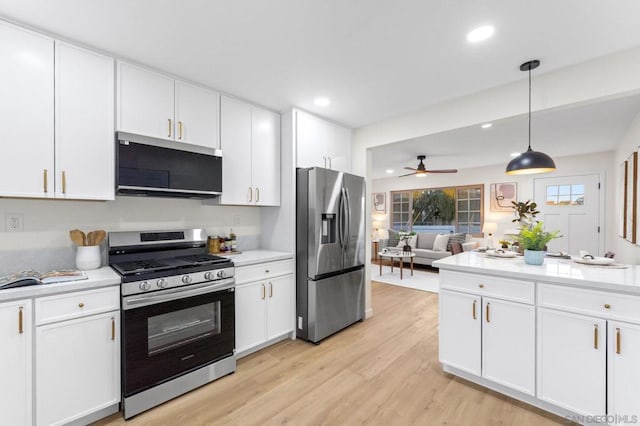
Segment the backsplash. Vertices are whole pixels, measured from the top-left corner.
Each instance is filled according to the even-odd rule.
[[[86,231],[101,229],[108,231],[143,230],[160,230],[178,228],[204,227],[210,235],[229,234],[231,228],[237,236],[238,250],[246,250],[260,248],[260,208],[254,207],[219,206],[205,206],[197,200],[132,197],[117,197],[115,201],[102,202],[43,200],[0,199],[0,231],[4,231],[5,216],[9,213],[20,213],[24,215],[24,232],[0,232],[0,275],[24,269],[48,270],[59,268],[73,268],[75,264],[75,248],[69,238],[69,230],[77,228]],[[106,265],[106,247],[102,243],[103,265]]]

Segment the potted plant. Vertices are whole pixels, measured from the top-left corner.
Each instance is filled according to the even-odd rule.
[[[508,249],[511,244],[511,241],[507,240],[499,240],[499,244],[500,244],[502,249]]]
[[[512,201],[513,208],[515,213],[517,217],[511,221],[514,223],[518,222],[522,225],[530,225],[535,217],[535,216],[541,212],[537,210],[537,203],[528,200],[525,202],[518,202]]]
[[[542,265],[544,260],[544,256],[547,244],[552,240],[561,236],[558,231],[547,232],[543,230],[543,222],[538,222],[534,225],[527,226],[521,228],[520,232],[516,238],[520,248],[524,250],[524,255],[525,263],[533,265]]]
[[[416,235],[416,232],[410,231],[412,232],[401,231],[397,234],[399,234],[399,240],[404,243],[403,250],[403,252],[407,253],[411,253],[412,249],[410,244],[409,246],[409,240],[410,240],[412,236]]]

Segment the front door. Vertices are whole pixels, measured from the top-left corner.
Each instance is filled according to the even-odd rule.
[[[594,255],[600,255],[602,246],[600,242],[601,221],[600,214],[600,178],[598,174],[586,175],[546,178],[538,178],[534,180],[534,198],[541,213],[537,218],[543,222],[545,230],[550,231],[559,230],[562,237],[551,241],[548,245],[548,251],[561,251],[577,255],[582,249]]]

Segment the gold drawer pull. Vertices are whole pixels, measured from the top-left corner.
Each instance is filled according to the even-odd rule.
[[[248,202],[252,202],[252,189],[250,186],[248,189]]]
[[[611,305],[609,304],[605,304],[604,307],[606,309],[610,309],[611,307]]]
[[[473,301],[472,312],[472,316],[475,321],[477,319],[476,310],[477,301],[475,300]]]
[[[486,322],[489,323],[490,321],[490,303],[487,303],[486,308]]]
[[[272,298],[273,296],[273,285],[270,281],[269,283],[269,297]]]
[[[85,306],[83,302],[80,302],[78,305],[79,308],[83,308]]]
[[[18,328],[19,334],[23,334],[24,330],[23,323],[23,307],[21,306],[19,307],[18,318]]]
[[[620,328],[616,328],[616,354],[621,354],[621,332]]]
[[[168,137],[171,137],[172,135],[172,121],[169,117],[168,122]]]
[[[66,194],[66,172],[64,171],[62,171],[62,193],[65,194]]]
[[[48,191],[48,171],[49,170],[45,169],[43,171],[43,187],[44,193],[47,193]]]
[[[111,321],[111,340],[115,340],[115,320],[112,316]]]
[[[479,284],[479,288],[484,288],[484,284]]]
[[[183,125],[182,121],[180,121],[178,122],[179,130],[179,139],[182,140],[183,136]]]
[[[598,324],[594,324],[594,349],[598,350]]]
[[[265,299],[266,295],[265,285],[263,284],[261,284],[261,298],[264,299]]]
[[[256,203],[259,202],[260,196],[259,188],[256,188]]]

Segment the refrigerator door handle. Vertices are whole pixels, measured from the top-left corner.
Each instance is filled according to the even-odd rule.
[[[350,198],[348,190],[345,187],[344,192],[346,203],[345,210],[346,214],[346,218],[345,241],[345,246],[348,250],[350,243],[350,238],[352,214],[351,209]]]
[[[343,227],[344,227],[343,209],[344,207],[343,189],[342,188],[338,202],[338,212],[337,216],[338,226],[338,238],[340,247],[344,247],[343,243],[344,233]]]

